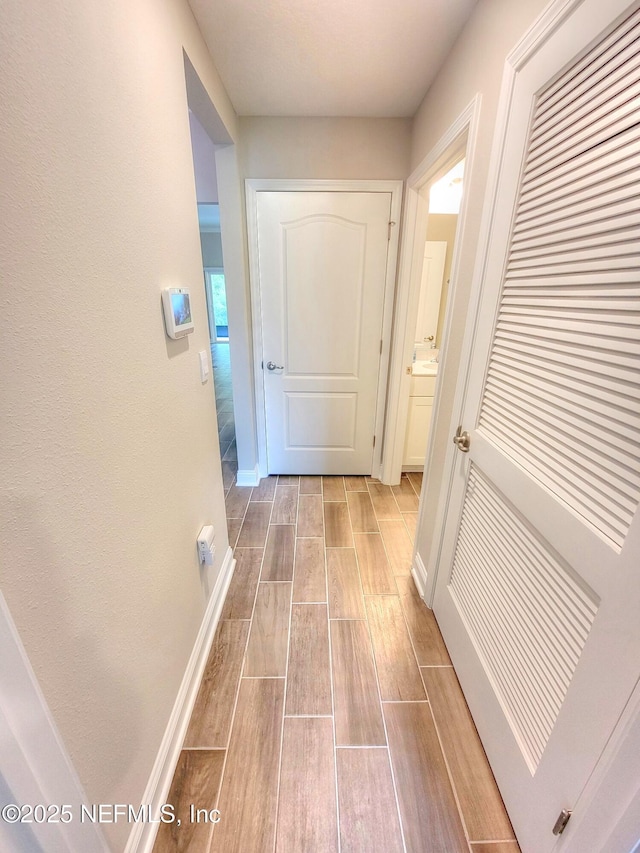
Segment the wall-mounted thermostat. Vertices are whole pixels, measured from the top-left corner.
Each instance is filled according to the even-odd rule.
[[[165,288],[162,292],[162,301],[167,335],[174,339],[180,338],[194,331],[194,323],[192,317],[190,293],[189,288]]]

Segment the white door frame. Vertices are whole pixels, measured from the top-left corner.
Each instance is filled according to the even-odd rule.
[[[91,853],[107,853],[109,848],[99,825],[80,819],[80,808],[88,802],[34,673],[4,598],[0,592],[0,722],[0,780],[6,796],[13,796],[17,805],[68,805],[73,819],[69,822],[45,823],[32,822],[21,826],[0,825],[0,840],[6,850],[13,841],[12,830],[20,832],[26,844],[39,844],[41,849],[57,853],[71,853],[81,850]]]
[[[261,299],[259,284],[260,280],[257,213],[258,193],[262,191],[299,192],[374,192],[391,194],[391,208],[390,219],[396,226],[391,227],[386,271],[383,315],[382,348],[377,393],[375,429],[376,442],[373,453],[372,476],[381,476],[385,403],[389,371],[391,335],[399,234],[403,182],[399,181],[374,180],[370,181],[261,179],[247,179],[245,183],[246,189],[248,239],[250,273],[253,343],[259,477],[267,476],[267,444],[264,385]]]
[[[407,180],[393,335],[393,339],[381,479],[385,483],[396,484],[400,482],[404,443],[407,424],[411,377],[406,370],[411,367],[414,342],[415,318],[417,312],[424,259],[424,244],[426,239],[429,203],[426,188],[464,156],[466,158],[464,183],[468,184],[473,171],[481,98],[478,93]],[[451,320],[450,307],[454,302],[460,254],[468,219],[468,193],[463,193],[452,260],[450,281],[440,353],[439,376],[445,372],[447,344]],[[433,416],[425,462],[425,473],[429,466],[438,416],[441,381],[436,384]]]

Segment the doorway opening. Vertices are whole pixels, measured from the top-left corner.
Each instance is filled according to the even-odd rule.
[[[235,476],[237,468],[237,455],[229,341],[229,331],[223,257],[215,157],[216,147],[194,114],[190,112],[189,117],[195,180],[204,287],[206,297],[213,377],[218,426],[218,433],[223,470],[228,479]]]
[[[212,363],[221,459],[230,465],[222,467],[233,468],[237,465],[237,454],[229,340],[229,326],[227,308],[226,287],[222,252],[219,207],[218,203],[202,203],[198,202],[198,214],[202,255],[204,288],[205,289]]]
[[[229,332],[224,269],[220,267],[210,268],[204,268],[210,336],[211,342],[229,342]]]
[[[462,197],[465,159],[461,157],[453,166],[420,192],[428,198],[428,213],[417,312],[413,336],[412,364],[402,465],[402,472],[424,472],[435,395],[439,378],[440,354],[460,208]]]

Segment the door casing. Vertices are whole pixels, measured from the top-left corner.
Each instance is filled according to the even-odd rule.
[[[385,405],[389,367],[396,270],[403,185],[401,181],[342,181],[263,179],[247,179],[245,183],[246,191],[251,294],[252,326],[259,477],[267,476],[267,443],[264,386],[262,326],[260,291],[257,208],[258,192],[382,192],[391,193],[391,223],[386,272],[383,317],[383,341],[377,391],[375,430],[376,441],[371,474],[376,477],[381,475]]]

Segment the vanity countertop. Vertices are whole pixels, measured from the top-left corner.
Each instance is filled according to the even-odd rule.
[[[439,364],[434,361],[415,361],[412,366],[412,375],[417,376],[437,376]]]

